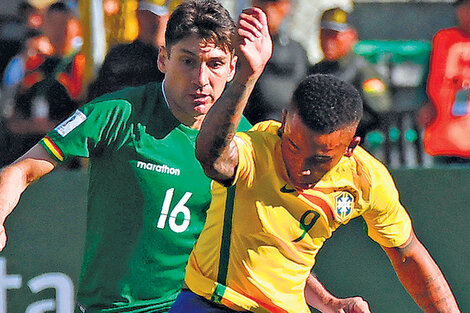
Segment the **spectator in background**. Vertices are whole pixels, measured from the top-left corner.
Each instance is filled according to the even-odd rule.
[[[44,16],[39,35],[28,39],[22,53],[13,58],[5,70],[2,89],[8,97],[4,98],[3,112],[6,122],[6,127],[15,144],[10,151],[10,160],[2,160],[7,162],[16,159],[30,148],[59,122],[69,115],[77,108],[81,94],[85,57],[80,51],[82,41],[80,24],[73,14],[63,2],[56,2],[49,6]]]
[[[43,23],[43,17],[40,13],[39,9],[35,7],[27,1],[22,1],[18,6],[18,16],[22,17],[24,20],[25,24],[29,30],[39,32],[39,29]]]
[[[20,52],[24,49],[24,45],[27,39],[39,35],[39,28],[42,23],[42,15],[39,14],[39,10],[26,1],[18,3],[16,14],[1,24],[1,33],[0,44],[2,48],[0,55],[0,83],[0,159],[0,167],[8,163],[9,157],[11,150],[10,133],[7,131],[5,118],[11,116],[14,105],[14,95],[16,87],[21,80],[24,74],[23,67],[23,56]],[[8,65],[8,75],[4,75]]]
[[[301,44],[293,39],[283,30],[281,26],[290,12],[292,4],[290,0],[253,0],[252,5],[260,8],[267,14],[268,26],[273,43],[273,51],[272,56],[268,62],[263,73],[256,84],[244,113],[247,119],[253,124],[263,120],[272,119],[280,121],[284,107],[289,102],[295,87],[299,81],[305,77],[310,64],[305,50]]]
[[[427,87],[430,103],[421,109],[419,119],[421,123],[425,128],[423,140],[425,151],[433,156],[437,156],[436,161],[443,164],[470,163],[470,139],[468,135],[470,127],[469,100],[470,78],[470,0],[458,0],[453,3],[457,19],[457,26],[438,31],[433,38]]]
[[[3,82],[3,74],[6,67],[13,57],[19,53],[23,47],[25,41],[29,38],[39,35],[39,28],[42,24],[42,20],[43,18],[38,9],[27,2],[23,1],[18,4],[15,15],[9,15],[4,17],[0,26],[0,39],[1,43],[0,64],[0,72],[2,77],[1,79]]]
[[[357,135],[364,139],[366,134],[371,130],[378,128],[386,113],[391,109],[392,103],[391,95],[385,81],[377,71],[373,65],[368,62],[361,56],[354,53],[353,48],[358,40],[358,35],[356,30],[351,24],[347,22],[348,13],[340,8],[333,8],[326,11],[322,14],[320,28],[320,45],[324,55],[324,59],[310,68],[309,73],[312,74],[318,73],[334,75],[352,84],[356,89],[360,91],[364,104],[364,114],[358,127],[357,131]]]
[[[118,90],[128,86],[136,86],[152,82],[158,82],[163,80],[164,74],[159,71],[157,61],[159,47],[164,45],[164,32],[169,14],[168,10],[163,0],[140,0],[136,14],[139,27],[139,33],[137,38],[131,43],[118,44],[111,49],[106,56],[95,81],[91,83],[88,89],[88,100],[91,100],[103,94]]]

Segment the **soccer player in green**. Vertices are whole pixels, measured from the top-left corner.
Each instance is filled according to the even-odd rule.
[[[18,202],[22,192],[32,183],[53,170],[70,156],[89,157],[89,178],[87,232],[83,262],[77,297],[78,305],[77,312],[167,312],[183,285],[184,269],[190,252],[202,228],[210,201],[210,182],[195,157],[195,139],[206,113],[218,99],[235,73],[236,60],[232,38],[236,28],[228,12],[215,0],[187,0],[175,10],[169,20],[166,33],[166,47],[161,49],[159,56],[159,67],[165,74],[164,82],[129,88],[102,96],[83,106],[46,136],[27,153],[0,173],[0,249],[6,244],[6,233],[3,224]],[[312,290],[318,291],[317,296],[339,307],[368,306],[361,298],[337,299],[328,294],[312,276]],[[245,120],[240,129],[245,130],[250,126]],[[254,57],[258,56],[256,51],[244,51]]]
[[[202,228],[210,201],[210,181],[204,174],[195,157],[195,139],[205,114],[219,97],[235,72],[236,59],[233,54],[231,37],[236,27],[228,12],[215,1],[190,2],[176,10],[169,21],[166,36],[167,47],[160,52],[159,65],[165,76],[163,84],[153,83],[105,95],[85,105],[52,131],[18,161],[2,172],[0,183],[0,220],[2,225],[7,215],[12,211],[24,189],[35,180],[50,172],[70,156],[89,157],[89,182],[86,242],[77,298],[81,310],[87,312],[154,312],[165,311],[170,307],[182,285],[187,258]],[[1,234],[2,248],[6,238],[3,230]],[[250,128],[249,123],[245,121],[243,129]]]

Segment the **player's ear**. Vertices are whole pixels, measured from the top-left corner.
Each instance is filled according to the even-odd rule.
[[[227,79],[227,82],[230,82],[233,78],[235,74],[236,70],[236,68],[238,57],[234,55],[233,55],[230,62],[230,66],[229,70],[230,72]]]
[[[354,151],[354,150],[359,144],[361,140],[361,137],[357,136],[355,136],[351,141],[346,149],[345,154],[343,154],[347,157],[351,157]]]
[[[166,63],[169,57],[167,51],[166,47],[162,46],[160,46],[159,49],[158,62],[158,66],[159,70],[163,73],[166,73]]]
[[[286,122],[287,118],[287,110],[285,107],[282,111],[281,127],[279,128],[278,133],[279,137],[282,137],[282,135],[284,132]]]

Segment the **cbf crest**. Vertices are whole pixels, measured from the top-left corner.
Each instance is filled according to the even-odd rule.
[[[344,191],[339,194],[339,195],[335,197],[335,208],[334,212],[335,218],[338,222],[343,223],[351,217],[353,211],[354,205],[354,198],[352,194],[348,192]]]

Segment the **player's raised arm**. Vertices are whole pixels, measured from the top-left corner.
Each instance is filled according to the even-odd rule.
[[[4,248],[7,239],[5,230],[4,223],[8,215],[11,213],[18,203],[21,195],[26,188],[33,182],[54,169],[57,163],[45,150],[41,145],[37,144],[35,146],[11,165],[3,169],[0,174],[0,251]]]
[[[450,288],[441,271],[430,255],[427,250],[412,232],[409,240],[403,246],[396,248],[390,248],[382,247],[388,255],[395,270],[401,282],[411,296],[424,312],[439,312],[456,313],[460,311]]]
[[[238,152],[235,145],[232,141],[235,132],[246,104],[256,82],[263,70],[272,53],[272,42],[269,34],[266,17],[263,11],[257,8],[249,8],[242,12],[239,19],[235,44],[239,65],[233,81],[230,86],[208,113],[203,123],[197,140],[196,155],[203,167],[206,175],[219,182],[229,184],[233,178],[238,161]]]

